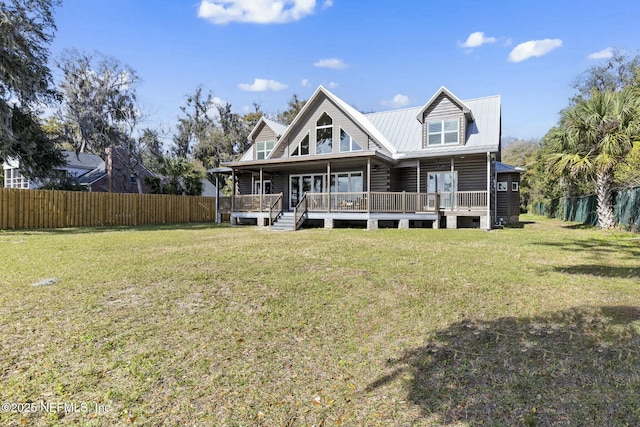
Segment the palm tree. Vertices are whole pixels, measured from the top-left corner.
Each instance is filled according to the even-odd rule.
[[[637,92],[628,89],[623,91],[609,92],[593,92],[591,96],[562,111],[560,124],[549,133],[548,137],[560,146],[560,152],[551,158],[555,162],[554,169],[559,172],[567,172],[573,177],[584,176],[595,181],[596,186],[598,225],[605,230],[615,225],[613,212],[612,191],[615,167],[622,162],[640,136],[640,97]]]

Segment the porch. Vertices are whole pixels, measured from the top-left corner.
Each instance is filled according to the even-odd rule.
[[[487,191],[467,191],[431,193],[404,192],[330,192],[322,193],[306,192],[293,209],[294,229],[298,229],[307,219],[323,219],[327,228],[336,220],[345,220],[368,221],[367,228],[377,228],[377,220],[394,220],[399,222],[399,227],[404,228],[409,221],[432,221],[437,229],[441,217],[447,217],[447,228],[456,228],[455,222],[459,216],[487,217]],[[236,195],[232,197],[232,221],[244,218],[256,218],[259,225],[274,225],[287,210],[283,201],[283,193],[277,194]]]

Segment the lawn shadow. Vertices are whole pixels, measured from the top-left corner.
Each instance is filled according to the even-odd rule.
[[[428,336],[426,345],[409,351],[396,360],[389,360],[390,372],[367,387],[370,391],[391,382],[411,378],[407,384],[407,398],[421,408],[424,417],[444,425],[459,423],[498,425],[640,425],[640,406],[637,399],[640,386],[640,336],[637,323],[640,318],[640,307],[614,306],[610,307],[584,307],[528,318],[505,317],[490,321],[464,320]]]
[[[520,222],[504,225],[505,230],[507,228],[522,229],[529,225],[532,225],[537,223],[534,221],[518,221]]]
[[[553,242],[545,241],[532,243],[533,245],[555,247],[565,251],[580,251],[599,256],[609,253],[624,253],[624,255],[636,259],[634,258],[640,257],[640,245],[635,245],[633,241],[624,242],[616,241],[608,241],[599,239],[591,238],[592,239],[575,240],[564,242]]]
[[[561,267],[554,267],[553,270],[557,272],[573,275],[577,274],[582,275],[589,275],[598,277],[619,278],[636,278],[640,277],[640,267],[635,268],[625,267],[620,267],[608,265],[596,264],[587,264],[583,265],[577,265]]]
[[[35,234],[69,234],[67,235],[80,234],[99,233],[119,231],[155,231],[184,230],[196,230],[218,228],[226,228],[230,227],[229,223],[217,224],[213,222],[195,222],[193,223],[163,224],[152,224],[125,226],[102,226],[80,227],[58,228],[26,229],[8,229],[0,230],[0,232],[6,232],[14,234],[30,235]]]

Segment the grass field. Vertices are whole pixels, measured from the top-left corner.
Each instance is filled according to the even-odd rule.
[[[478,230],[305,230],[293,233],[198,225],[112,229],[0,232],[0,401],[0,425],[353,426],[495,425],[640,425],[640,237],[622,232],[608,232],[536,217],[525,217],[524,227],[485,232]],[[55,277],[55,284],[36,287],[32,284]]]

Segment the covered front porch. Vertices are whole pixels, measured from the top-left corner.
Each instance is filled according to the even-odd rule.
[[[408,227],[409,221],[431,221],[434,228],[439,228],[441,217],[446,217],[446,228],[457,228],[457,217],[476,217],[480,220],[486,216],[488,199],[486,191],[467,191],[436,193],[398,192],[339,192],[305,193],[293,209],[294,228],[298,230],[307,219],[324,219],[326,228],[334,228],[327,225],[336,220],[368,221],[367,228],[377,228],[373,221],[397,221],[400,228]],[[232,197],[232,222],[242,219],[255,218],[259,225],[270,226],[278,222],[286,211],[283,194],[272,194],[238,195]]]

